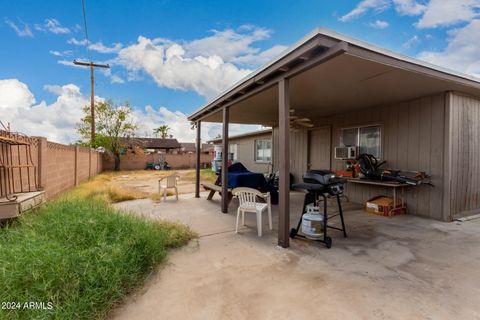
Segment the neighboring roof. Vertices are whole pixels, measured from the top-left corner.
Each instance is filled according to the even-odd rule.
[[[330,52],[331,56],[351,51],[355,55],[361,51],[364,58],[377,62],[376,59],[379,55],[397,61],[397,67],[414,72],[424,74],[463,86],[467,88],[474,88],[475,92],[480,92],[480,79],[463,73],[454,71],[374,46],[365,42],[349,37],[325,28],[317,28],[286,50],[273,60],[245,77],[211,101],[191,114],[188,119],[192,121],[200,120],[206,115],[217,111],[225,105],[232,105],[237,99],[242,99],[250,94],[255,94],[255,89],[260,89],[261,85],[286,73],[291,72],[290,67],[294,68],[302,63],[302,59],[306,61],[313,56],[318,56]],[[386,61],[377,61],[382,64]]]
[[[187,152],[195,152],[196,150],[196,144],[194,143],[183,143],[182,141],[181,145],[182,151]],[[209,144],[202,144],[201,149],[202,152],[208,152],[213,151],[213,145]]]
[[[135,146],[147,149],[176,149],[181,147],[180,143],[176,139],[166,138],[165,139],[159,138],[139,138],[133,137],[135,138],[127,138],[123,139],[123,143],[124,143],[130,146]]]
[[[237,135],[233,136],[229,136],[229,140],[232,140],[242,138],[253,137],[261,135],[270,134],[272,133],[272,129],[266,129],[264,130],[254,131]],[[217,138],[207,141],[210,143],[217,143],[222,141],[222,138]]]

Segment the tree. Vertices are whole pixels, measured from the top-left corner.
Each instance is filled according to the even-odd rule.
[[[133,135],[136,127],[132,119],[132,110],[128,102],[123,106],[116,105],[111,100],[95,103],[95,125],[96,133],[95,138],[91,147],[97,148],[102,147],[115,158],[115,170],[120,170],[120,155],[121,149],[126,147],[125,143],[125,139]],[[84,142],[90,141],[91,131],[90,133],[91,122],[90,107],[86,105],[83,109],[84,116],[78,126],[78,130]]]
[[[162,125],[152,131],[154,131],[155,134],[160,134],[160,137],[163,139],[165,139],[169,137],[169,133],[170,127],[167,125]]]

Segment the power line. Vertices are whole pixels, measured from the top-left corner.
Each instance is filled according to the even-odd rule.
[[[91,87],[90,102],[91,124],[91,137],[90,135],[91,142],[91,146],[94,147],[95,135],[95,113],[94,90],[94,68],[110,68],[109,64],[94,63],[91,58],[89,47],[89,41],[87,23],[85,5],[85,0],[82,0],[82,6],[84,25],[86,45],[87,55],[88,53],[89,62],[78,61],[76,59],[72,61],[76,65],[82,66],[90,68],[90,81]]]
[[[82,8],[84,24],[85,38],[86,42],[86,46],[87,54],[89,58],[90,62],[92,60],[91,57],[89,47],[89,41],[88,32],[86,15],[85,0],[82,0]]]

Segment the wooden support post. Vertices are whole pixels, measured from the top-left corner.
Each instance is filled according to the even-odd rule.
[[[200,197],[200,171],[201,151],[201,121],[197,121],[196,124],[196,162],[195,166],[196,170],[195,189],[195,197],[198,198]]]
[[[228,196],[228,158],[229,144],[228,140],[229,118],[229,107],[225,107],[223,110],[223,123],[222,146],[222,168],[221,172],[222,190],[222,200],[221,211],[224,213],[228,213],[228,203],[229,205]]]
[[[279,215],[278,238],[278,245],[284,248],[289,247],[290,208],[290,155],[289,118],[289,80],[284,78],[280,80],[278,84],[279,96],[279,142],[278,146],[279,150],[278,166],[279,170]]]

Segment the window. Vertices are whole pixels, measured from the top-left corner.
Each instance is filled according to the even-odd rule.
[[[258,162],[271,162],[272,158],[272,144],[271,140],[255,140],[255,161]]]
[[[229,160],[236,161],[238,160],[238,144],[229,144]]]
[[[381,126],[370,126],[350,128],[342,129],[341,136],[341,146],[349,146],[358,147],[359,154],[366,153],[374,155],[377,159],[381,157]]]

